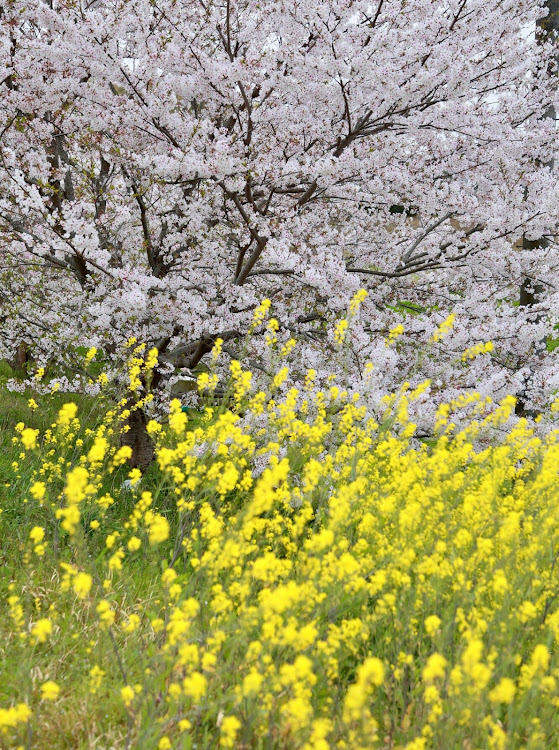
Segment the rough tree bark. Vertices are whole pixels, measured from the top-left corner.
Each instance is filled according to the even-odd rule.
[[[27,374],[27,366],[30,360],[28,348],[26,344],[22,341],[18,346],[13,358],[8,363],[13,369],[25,375]]]
[[[124,423],[123,427],[128,427],[128,430],[121,433],[121,446],[129,446],[132,450],[132,455],[129,461],[129,465],[133,468],[138,468],[143,471],[150,465],[154,457],[154,445],[146,429],[147,419],[143,410],[139,409],[134,409]]]

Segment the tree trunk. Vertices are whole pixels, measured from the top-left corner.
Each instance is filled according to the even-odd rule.
[[[8,363],[15,371],[24,375],[27,375],[27,366],[30,359],[28,349],[26,344],[22,341],[18,346],[14,356]]]
[[[147,423],[147,419],[145,413],[140,409],[132,409],[129,418],[123,424],[130,429],[121,433],[121,445],[131,447],[132,451],[132,455],[129,461],[129,465],[133,468],[138,468],[143,471],[151,464],[154,458],[154,445],[146,429]]]

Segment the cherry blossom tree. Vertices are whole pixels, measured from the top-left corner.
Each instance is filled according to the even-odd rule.
[[[558,189],[550,164],[556,148],[555,122],[544,116],[554,102],[554,47],[550,36],[538,42],[530,31],[547,10],[539,0],[188,0],[10,0],[0,8],[0,318],[2,322],[0,356],[10,356],[24,340],[39,361],[57,360],[71,366],[78,345],[96,346],[115,363],[131,335],[161,351],[155,386],[198,367],[220,337],[228,357],[246,357],[256,369],[270,366],[263,336],[256,332],[246,353],[241,344],[259,300],[270,298],[282,338],[296,338],[294,378],[311,366],[321,375],[338,368],[351,385],[361,382],[367,360],[376,365],[368,384],[373,400],[406,377],[414,382],[430,376],[433,404],[471,386],[493,396],[523,389],[529,369],[532,400],[543,402],[558,385],[554,355],[537,347],[556,322],[558,271],[555,237]],[[336,354],[333,322],[345,314],[350,298],[363,286],[369,292],[346,341],[348,356]],[[516,290],[526,277],[545,288],[536,305],[518,306]],[[490,339],[495,347],[464,367],[462,351]],[[433,331],[453,311],[456,323],[444,340],[432,342]],[[390,330],[403,323],[404,333],[387,347]]]

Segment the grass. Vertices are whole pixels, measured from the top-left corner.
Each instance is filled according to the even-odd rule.
[[[474,394],[439,408],[436,440],[417,448],[406,412],[422,388],[394,397],[377,423],[341,389],[255,393],[241,372],[232,383],[232,410],[211,408],[191,419],[173,402],[168,420],[149,424],[157,446],[157,463],[143,477],[127,468],[114,431],[117,417],[84,398],[76,417],[62,410],[61,396],[38,398],[39,410],[29,410],[28,395],[1,398],[2,481],[0,491],[0,748],[91,748],[312,750],[374,748],[385,750],[545,749],[559,745],[558,571],[559,507],[557,434],[540,441],[523,421],[506,429],[514,409],[513,398],[489,409],[485,400]],[[40,434],[13,431],[19,421]],[[458,419],[466,425],[459,433],[452,425]]]
[[[15,371],[4,361],[0,361],[0,479],[3,472],[7,471],[16,453],[12,443],[13,432],[16,424],[22,422],[34,429],[38,429],[43,433],[55,421],[59,410],[70,398],[76,402],[88,422],[94,425],[103,411],[103,406],[97,399],[79,394],[49,394],[47,398],[39,397],[38,392],[28,388],[24,394],[6,389],[6,382],[11,379],[17,379]],[[30,398],[37,400],[41,406],[37,409],[31,409],[28,404]]]

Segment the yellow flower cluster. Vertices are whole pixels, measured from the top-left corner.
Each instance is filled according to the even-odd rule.
[[[255,308],[251,325],[249,329],[249,333],[253,333],[264,320],[267,316],[271,306],[271,301],[268,299],[264,299],[256,309]]]
[[[0,535],[11,544],[12,568],[0,584],[7,615],[0,622],[0,636],[7,665],[1,677],[0,742],[17,748],[31,732],[38,747],[65,744],[55,717],[93,711],[76,742],[144,747],[264,747],[315,750],[470,748],[544,750],[557,744],[559,696],[559,567],[555,562],[559,541],[559,429],[539,439],[522,419],[507,427],[515,406],[512,398],[492,406],[480,395],[468,394],[438,408],[436,437],[424,444],[415,438],[407,407],[429,387],[403,384],[373,420],[359,397],[333,384],[324,391],[314,389],[315,373],[308,371],[303,388],[278,392],[286,377],[282,366],[266,391],[257,391],[239,363],[233,363],[230,388],[244,408],[231,411],[214,404],[188,421],[177,400],[170,405],[168,420],[148,422],[157,460],[146,476],[132,469],[126,490],[116,481],[129,454],[116,446],[115,427],[130,404],[127,399],[96,428],[83,431],[73,405],[63,407],[54,426],[35,438],[34,462],[22,491],[21,535],[7,534],[8,512],[0,513]],[[485,436],[497,426],[504,437],[488,446]]]
[[[152,377],[152,373],[158,363],[158,350],[155,348],[150,349],[145,355],[146,348],[145,344],[137,344],[136,338],[131,338],[127,343],[127,348],[133,347],[130,357],[127,362],[129,383],[128,390],[137,396],[140,391],[148,385]],[[106,383],[106,375],[105,378],[98,379],[101,384]]]
[[[351,316],[355,316],[357,313],[361,305],[366,298],[369,293],[364,289],[358,290],[350,301],[349,310]]]
[[[252,380],[252,373],[249,371],[244,371],[238,361],[232,360],[230,364],[230,369],[233,387],[235,401],[239,403],[250,389]]]
[[[12,730],[17,729],[21,725],[26,725],[30,718],[32,712],[26,703],[18,703],[18,704],[7,709],[3,708],[0,708],[0,736],[8,734]]]
[[[493,352],[494,347],[492,342],[481,342],[464,351],[462,355],[462,361],[465,362],[473,359],[481,354]]]
[[[431,338],[431,342],[437,342],[441,341],[444,337],[452,328],[456,317],[454,313],[451,313],[437,328],[433,334]]]
[[[211,393],[215,390],[218,384],[218,377],[216,373],[210,374],[206,372],[203,372],[198,375],[197,382],[198,389],[201,394],[206,391]]]
[[[385,340],[385,345],[388,347],[395,341],[404,333],[404,328],[402,324],[399,324],[389,331],[389,335]]]
[[[336,324],[334,332],[334,336],[335,342],[339,345],[343,344],[346,337],[349,325],[347,319],[342,319]]]

